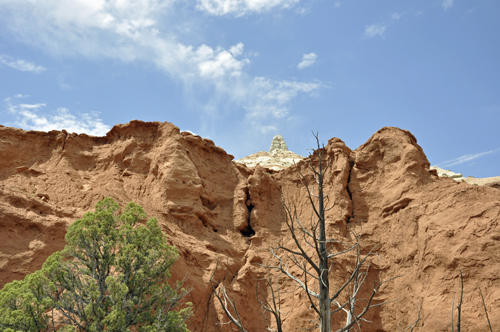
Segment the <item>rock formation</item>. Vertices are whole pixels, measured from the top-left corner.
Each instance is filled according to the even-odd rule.
[[[459,173],[452,172],[451,170],[445,170],[439,167],[435,166],[431,166],[431,169],[435,169],[436,170],[439,177],[446,177],[455,179],[456,178],[463,178],[463,175]]]
[[[288,148],[282,136],[278,134],[273,139],[270,147],[269,152],[264,151],[258,152],[246,157],[234,161],[240,163],[252,168],[258,165],[267,169],[278,171],[290,166],[305,158],[288,150]]]
[[[230,331],[230,326],[219,305],[213,298],[209,278],[220,260],[213,279],[220,281],[228,276],[228,290],[234,297],[247,331],[264,331],[266,327],[255,294],[256,280],[265,276],[258,263],[271,262],[268,248],[279,243],[291,246],[292,240],[282,220],[281,195],[294,200],[300,218],[310,218],[310,208],[301,179],[293,167],[272,173],[258,164],[254,169],[233,161],[233,157],[209,140],[184,132],[169,123],[133,121],[124,125],[117,125],[104,137],[71,134],[64,131],[36,132],[0,126],[0,287],[38,269],[51,253],[64,247],[64,237],[67,226],[105,197],[112,197],[123,206],[130,201],[140,204],[150,216],[158,218],[169,241],[177,247],[181,256],[172,269],[174,280],[188,276],[187,283],[195,288],[188,300],[193,301],[195,313],[188,327],[193,331]],[[398,301],[374,308],[364,317],[372,323],[362,323],[362,331],[397,331],[416,319],[417,309],[422,305],[422,331],[445,331],[450,321],[451,303],[455,289],[459,286],[459,270],[464,274],[464,297],[461,328],[465,331],[487,331],[487,324],[478,290],[482,289],[493,330],[500,330],[500,190],[437,177],[412,133],[388,126],[380,130],[356,150],[351,150],[338,138],[331,138],[324,150],[332,164],[326,179],[326,189],[335,200],[335,206],[327,215],[328,235],[345,240],[347,225],[362,233],[363,253],[375,247],[380,259],[373,260],[368,279],[378,281],[402,275],[378,291],[375,302]],[[311,326],[308,320],[315,318],[305,295],[297,290],[290,281],[282,278],[287,293],[282,294],[285,332]],[[350,267],[350,257],[346,256],[336,261],[332,269],[331,285],[338,285]],[[307,167],[314,155],[296,163],[307,179],[314,179]],[[346,317],[333,315],[334,327],[340,327]]]
[[[450,170],[445,170],[440,168],[436,166],[431,166],[431,169],[437,170],[437,176],[442,177],[451,178],[459,182],[466,182],[473,185],[484,185],[500,189],[500,176],[495,177],[481,178],[476,178],[471,176],[465,177],[462,174],[453,172]]]
[[[276,150],[288,151],[288,148],[283,138],[279,133],[278,135],[274,136],[269,151],[270,155],[271,154]]]

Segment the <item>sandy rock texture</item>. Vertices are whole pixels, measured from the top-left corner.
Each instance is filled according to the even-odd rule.
[[[269,153],[271,153],[275,150],[279,150],[288,151],[288,147],[285,142],[283,138],[280,134],[274,136],[270,147],[269,149]]]
[[[465,177],[462,174],[453,172],[449,170],[445,170],[440,168],[436,166],[431,166],[431,169],[435,169],[439,177],[443,177],[452,178],[456,181],[461,182],[466,182],[473,185],[489,186],[495,188],[500,188],[500,176],[495,177],[481,178],[475,178],[471,176]]]
[[[173,268],[173,279],[187,278],[186,284],[194,289],[188,300],[193,301],[195,313],[189,325],[191,331],[230,331],[231,327],[213,295],[209,280],[218,263],[213,279],[227,284],[247,331],[264,331],[266,327],[256,296],[256,283],[266,275],[260,264],[274,263],[267,249],[279,243],[292,246],[292,239],[283,221],[282,198],[295,204],[300,218],[307,221],[311,214],[302,179],[293,167],[274,172],[260,166],[249,168],[233,161],[233,157],[209,140],[182,131],[170,123],[132,121],[124,125],[117,125],[104,137],[70,134],[64,131],[34,132],[0,126],[0,287],[38,269],[50,254],[63,248],[66,227],[105,197],[112,197],[123,206],[131,200],[143,206],[149,216],[158,218],[169,241],[178,248],[181,256]],[[356,150],[351,150],[338,138],[331,138],[325,150],[331,165],[326,178],[326,188],[335,205],[327,214],[327,233],[332,237],[351,241],[347,226],[361,233],[364,254],[374,247],[380,258],[372,261],[369,279],[376,281],[403,275],[381,288],[376,298],[377,303],[397,301],[374,309],[365,317],[372,323],[363,323],[361,331],[395,331],[415,320],[417,309],[422,305],[423,331],[445,331],[449,324],[453,292],[459,285],[459,269],[464,275],[463,331],[486,331],[487,325],[478,290],[482,289],[494,331],[500,328],[500,190],[493,187],[472,185],[438,177],[412,134],[397,128],[387,127],[380,130]],[[289,280],[282,278],[282,305],[285,332],[312,326],[307,320],[315,318],[306,298]],[[332,264],[331,285],[339,285],[351,268],[350,257],[346,255]],[[309,182],[314,180],[308,165],[318,163],[314,155],[297,162],[297,167]],[[346,316],[335,314],[332,319],[334,327],[340,327]],[[370,280],[361,293],[368,295]],[[301,274],[297,269],[291,268],[292,273]]]
[[[258,165],[267,169],[275,171],[280,171],[284,169],[292,166],[296,163],[303,159],[303,157],[291,151],[276,149],[271,153],[265,151],[261,151],[248,156],[234,161],[245,165],[248,167],[252,168]]]
[[[267,169],[275,171],[279,171],[294,165],[305,158],[289,150],[282,136],[278,134],[273,139],[270,147],[269,152],[263,151],[258,152],[234,161],[240,163],[252,168],[258,165]]]

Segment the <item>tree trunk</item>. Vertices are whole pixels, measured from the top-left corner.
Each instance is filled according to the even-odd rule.
[[[321,272],[320,275],[320,292],[319,296],[320,316],[320,332],[331,332],[331,304],[329,296],[329,277],[328,254],[326,243],[325,216],[324,198],[323,189],[323,175],[321,155],[319,157],[318,195],[319,221],[319,257],[320,261],[319,264]]]
[[[328,262],[325,258],[321,263],[322,276],[320,282],[320,296],[319,300],[321,317],[320,318],[321,322],[320,323],[321,328],[320,329],[321,332],[331,332],[331,305],[329,297],[329,291]]]

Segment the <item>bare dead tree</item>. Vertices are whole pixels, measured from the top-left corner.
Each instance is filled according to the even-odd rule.
[[[314,134],[317,144],[316,153],[310,159],[309,169],[314,173],[315,185],[310,187],[305,175],[296,167],[307,191],[307,197],[312,209],[310,222],[308,226],[300,220],[296,205],[294,201],[287,202],[282,197],[282,204],[284,212],[284,219],[295,245],[295,249],[280,244],[268,250],[277,261],[275,265],[260,265],[267,270],[267,279],[261,279],[270,291],[270,296],[266,296],[257,282],[257,297],[264,313],[268,312],[273,316],[276,324],[276,329],[272,328],[270,323],[265,317],[268,330],[282,332],[281,294],[279,278],[282,274],[294,281],[298,289],[302,289],[307,294],[311,308],[318,314],[317,324],[315,328],[320,327],[321,332],[331,332],[331,315],[343,310],[347,316],[345,325],[336,332],[350,331],[354,325],[361,327],[360,322],[367,321],[363,317],[370,309],[387,303],[374,303],[374,297],[382,285],[400,276],[374,283],[370,296],[365,299],[359,299],[359,293],[368,276],[372,256],[379,257],[371,250],[366,256],[361,254],[361,235],[347,225],[354,242],[349,244],[339,239],[326,238],[326,218],[325,213],[335,206],[334,199],[331,203],[328,193],[324,192],[324,183],[325,175],[332,162],[325,154],[325,147],[320,145],[318,135]],[[227,279],[214,285],[213,278],[217,265],[210,279],[214,293],[230,322],[234,324],[240,332],[246,332],[243,326],[233,298],[227,294],[225,286]],[[335,258],[353,252],[355,256],[352,271],[340,287],[334,291],[330,288],[330,274]],[[299,268],[303,273],[303,280],[290,272],[288,262]],[[279,271],[276,286],[272,285],[271,270]],[[313,165],[317,158],[317,168]],[[348,298],[341,303],[340,298]],[[365,305],[358,305],[362,300]],[[332,304],[336,307],[332,311]]]
[[[359,244],[361,238],[357,238],[357,245],[355,248],[356,255],[355,268],[352,274],[355,278],[352,278],[348,287],[348,300],[346,301],[347,305],[341,305],[337,300],[333,299],[332,303],[336,305],[338,309],[343,310],[346,314],[346,322],[344,328],[348,329],[338,331],[349,331],[349,328],[355,324],[361,329],[360,322],[361,321],[369,322],[362,317],[369,309],[396,301],[396,300],[376,304],[372,304],[373,299],[377,291],[382,285],[401,276],[397,276],[383,281],[382,282],[374,283],[373,290],[369,299],[361,299],[358,297],[360,289],[365,282],[369,272],[371,261],[367,261],[366,268],[362,268],[363,262],[361,252],[361,248]],[[363,306],[358,306],[355,304],[359,301],[363,301],[367,303]],[[356,315],[355,309],[360,307],[364,309]],[[365,257],[365,259],[371,254],[379,257],[371,252]]]
[[[456,326],[457,332],[460,332],[461,328],[461,311],[462,307],[463,289],[464,288],[463,283],[463,276],[461,270],[460,271],[460,288],[461,286],[460,294],[460,298],[458,304],[455,304],[456,291],[455,290],[452,302],[451,325],[451,331],[454,332],[455,325],[453,320],[455,307],[456,308],[457,308],[458,313],[457,314],[457,321]],[[493,332],[489,318],[486,306],[482,292],[480,288],[479,287],[479,292],[482,300],[483,306],[486,316],[488,324],[489,330]],[[448,332],[448,327],[447,330]]]
[[[267,331],[272,331],[283,332],[282,325],[281,297],[280,280],[280,273],[276,278],[276,285],[273,285],[273,281],[270,268],[266,266],[267,270],[267,274],[266,278],[259,279],[256,284],[256,291],[257,299],[260,304],[262,309],[265,322],[267,326]],[[275,329],[271,327],[271,323],[267,319],[265,314],[266,312],[270,313],[274,319],[276,325]],[[263,282],[265,283],[264,287],[270,291],[270,302],[267,295],[262,291],[262,287],[260,287],[259,281]]]
[[[217,259],[216,266],[210,278],[210,283],[213,290],[214,295],[218,300],[230,322],[221,324],[233,323],[237,328],[241,332],[247,332],[243,326],[242,322],[240,317],[233,297],[227,293],[226,288],[227,281],[228,275],[228,271],[226,268],[226,276],[222,281],[218,282],[213,279],[214,275],[217,270],[218,265],[219,261],[219,256]]]
[[[335,202],[330,202],[329,194],[324,192],[325,186],[324,181],[326,173],[333,161],[325,155],[324,145],[320,145],[318,135],[314,134],[317,144],[316,156],[318,165],[314,167],[314,158],[310,157],[309,168],[314,174],[315,184],[310,186],[304,174],[296,167],[307,191],[307,197],[312,209],[309,226],[300,220],[296,205],[293,201],[287,202],[283,198],[283,205],[285,216],[285,221],[294,242],[295,248],[279,245],[269,250],[278,262],[278,264],[265,266],[277,270],[295,282],[307,295],[311,306],[318,315],[318,326],[321,332],[331,332],[331,316],[342,309],[347,315],[346,325],[337,332],[349,331],[355,324],[359,326],[363,316],[372,308],[383,304],[372,304],[375,295],[383,284],[398,277],[374,283],[370,297],[364,300],[364,306],[357,306],[358,294],[368,275],[370,265],[368,259],[376,254],[372,251],[362,257],[360,246],[361,235],[357,234],[351,227],[347,227],[355,240],[353,244],[348,244],[341,240],[326,238],[326,218],[325,213],[335,207]],[[336,291],[332,292],[330,288],[330,273],[334,259],[353,250],[356,254],[353,270],[348,278]],[[289,261],[303,272],[304,277],[301,279],[291,273],[288,265]],[[347,300],[342,303],[338,301],[349,287],[351,291],[347,296]],[[332,311],[332,302],[337,307]],[[314,282],[319,289],[313,289]],[[361,268],[367,263],[366,269]],[[308,253],[312,248],[313,254]],[[317,192],[313,189],[317,185]]]
[[[482,301],[484,309],[488,323],[488,327],[489,325],[490,332],[493,332],[490,321],[488,315],[486,306],[482,292],[480,288],[479,289],[479,290]]]
[[[405,332],[413,332],[413,331],[417,326],[418,322],[421,320],[421,316],[420,316],[423,304],[423,298],[422,300],[419,308],[417,311],[417,319],[410,324],[406,329]],[[399,330],[401,331],[401,327]]]
[[[463,278],[461,270],[460,271],[460,276],[461,288],[460,297],[458,305],[455,304],[455,300],[456,292],[455,290],[452,303],[451,322],[451,331],[454,332],[454,323],[453,319],[454,313],[455,308],[457,308],[458,313],[457,314],[457,325],[456,323],[457,332],[460,332],[461,322],[461,312],[463,293]]]
[[[264,318],[268,331],[275,331],[282,332],[282,323],[281,298],[281,294],[279,276],[276,279],[276,286],[273,285],[273,280],[270,269],[268,268],[266,277],[257,280],[256,285],[256,293],[257,299],[262,308]],[[210,278],[210,282],[215,296],[218,300],[223,310],[230,321],[226,323],[233,323],[240,332],[246,332],[240,317],[233,297],[228,294],[226,290],[228,271],[226,271],[226,277],[220,282],[214,281],[213,278],[218,266],[219,258],[217,258],[216,266]],[[276,324],[276,329],[271,328],[271,323],[266,319],[265,312],[269,312],[273,317]],[[267,296],[263,291],[260,282],[264,282],[264,288],[270,291],[271,295],[271,299],[269,301]]]

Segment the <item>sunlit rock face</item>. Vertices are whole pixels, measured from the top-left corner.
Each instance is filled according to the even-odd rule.
[[[278,171],[289,167],[301,160],[305,158],[289,150],[282,136],[278,134],[273,139],[269,151],[270,152],[262,151],[240,159],[235,161],[252,168],[258,165],[264,168]]]
[[[456,173],[450,170],[446,170],[436,166],[431,166],[431,169],[435,169],[436,170],[439,177],[457,178],[463,178],[463,175],[459,173]]]
[[[431,166],[430,169],[436,171],[437,175],[441,178],[450,178],[458,182],[466,182],[473,185],[480,185],[489,186],[495,188],[500,189],[500,176],[484,178],[476,178],[472,176],[465,177],[460,173],[456,173],[450,170],[446,170],[436,166]]]
[[[131,201],[143,206],[148,216],[157,218],[169,242],[177,247],[180,257],[172,268],[172,282],[186,277],[185,286],[194,288],[187,300],[193,303],[194,314],[188,323],[191,332],[228,332],[233,329],[215,297],[209,281],[226,282],[226,290],[235,303],[246,331],[265,331],[267,327],[256,294],[257,283],[267,279],[267,271],[262,265],[277,264],[268,250],[279,245],[294,249],[294,241],[283,219],[282,198],[292,200],[297,218],[309,225],[311,206],[303,180],[309,181],[310,189],[316,192],[315,177],[308,165],[318,165],[317,153],[305,158],[283,149],[253,154],[253,164],[260,160],[261,166],[249,167],[237,162],[211,140],[186,132],[169,123],[133,121],[123,125],[117,125],[104,137],[71,134],[64,131],[36,132],[0,126],[0,288],[7,282],[20,279],[40,268],[49,255],[64,248],[67,227],[105,197],[111,197],[123,207]],[[378,131],[364,144],[352,151],[339,137],[330,139],[322,152],[329,165],[324,177],[325,191],[335,204],[326,214],[327,233],[329,238],[345,242],[352,241],[347,230],[352,229],[361,235],[362,255],[374,249],[377,255],[371,262],[366,281],[360,290],[358,299],[368,298],[374,283],[401,276],[379,288],[372,304],[388,303],[373,307],[363,318],[361,332],[404,331],[416,318],[420,307],[421,331],[445,331],[449,328],[451,305],[455,291],[459,289],[459,271],[464,277],[462,324],[463,332],[489,331],[478,289],[482,290],[493,332],[500,329],[500,284],[498,269],[500,258],[500,191],[488,186],[474,185],[439,176],[436,170],[432,170],[424,152],[411,132],[387,126]],[[281,275],[281,311],[285,318],[282,330],[313,329],[316,316],[303,292],[299,292],[293,281]],[[332,262],[330,283],[331,289],[339,289],[352,267],[354,256],[341,255]],[[332,330],[341,329],[347,318],[341,310],[332,315]],[[261,167],[264,163],[275,162],[283,170],[275,171]],[[304,272],[290,263],[290,274],[304,278]],[[291,161],[295,161],[296,167],[286,167]],[[315,249],[306,245],[309,255]]]
[[[279,133],[278,135],[274,136],[269,151],[269,153],[273,153],[276,150],[288,151],[288,148],[283,138]]]

